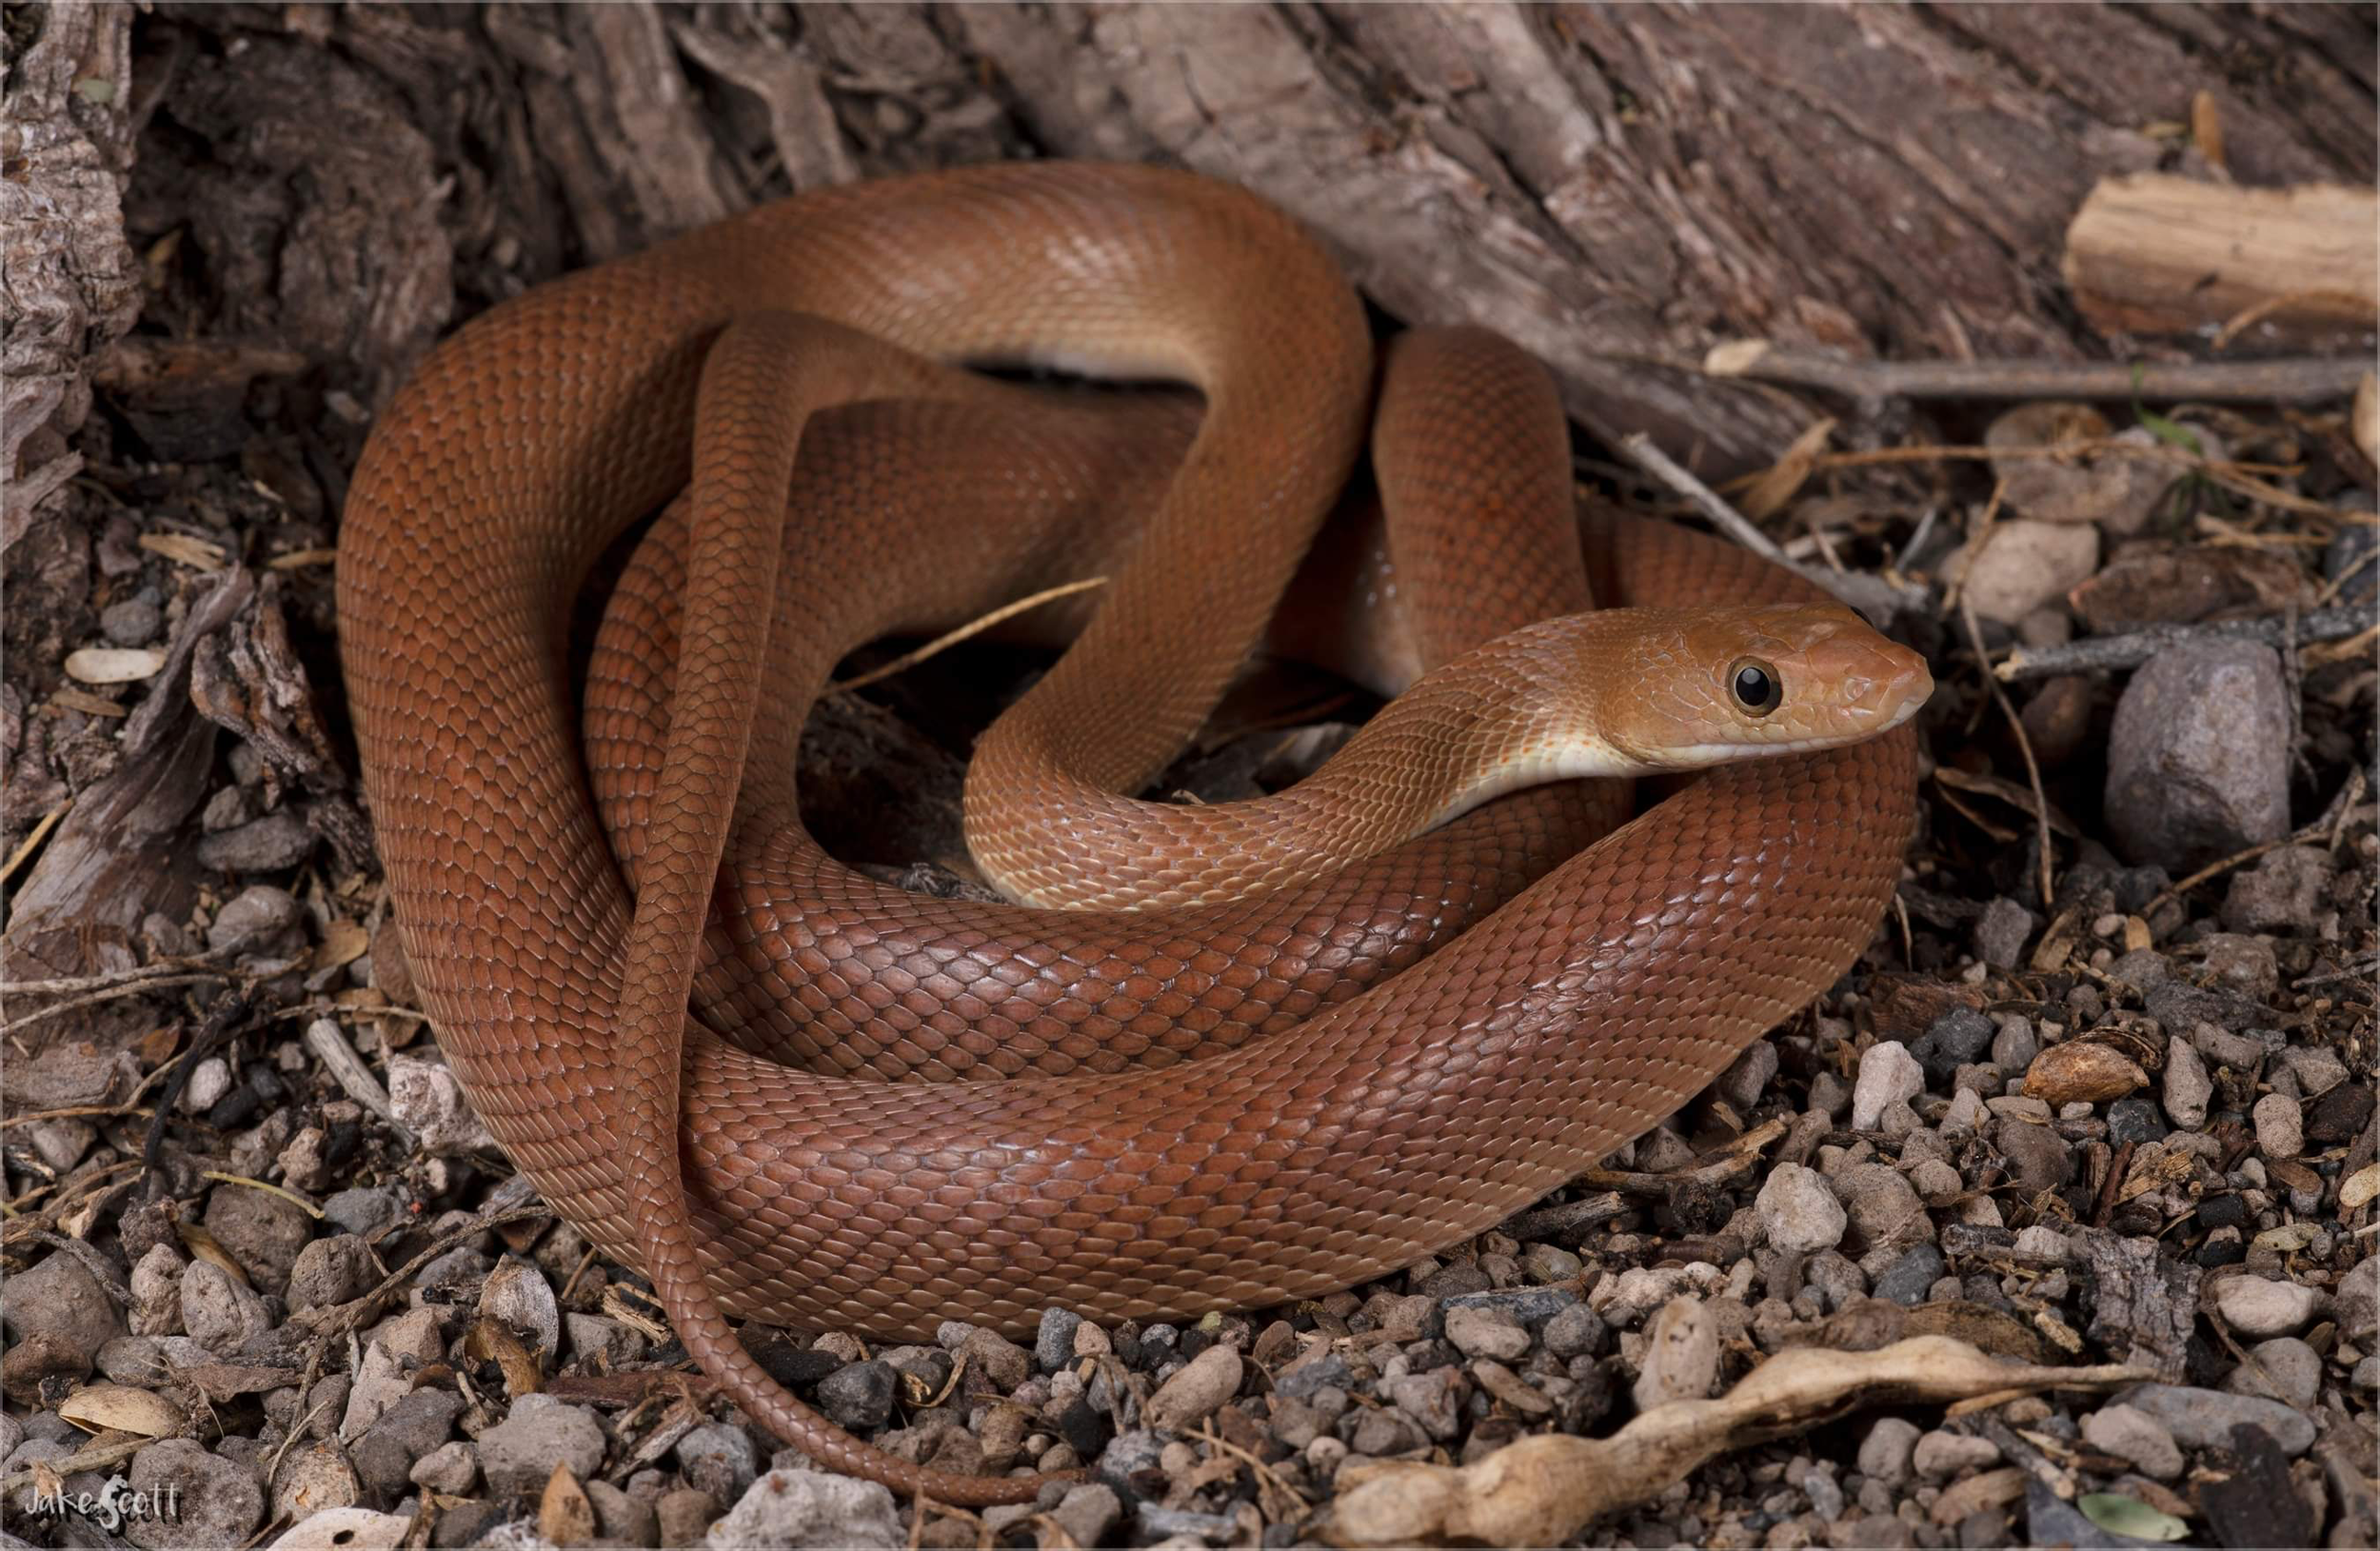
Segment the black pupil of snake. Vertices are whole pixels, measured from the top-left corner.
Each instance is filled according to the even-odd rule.
[[[1746,666],[1739,668],[1735,681],[1735,691],[1740,704],[1749,709],[1763,710],[1771,708],[1775,688],[1774,681],[1767,671],[1755,666]]]

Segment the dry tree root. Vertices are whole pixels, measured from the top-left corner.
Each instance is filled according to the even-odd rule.
[[[1344,1469],[1321,1533],[1330,1543],[1344,1547],[1458,1543],[1518,1546],[1563,1544],[1598,1516],[1643,1503],[1722,1452],[1801,1431],[1867,1403],[1953,1401],[2045,1389],[2101,1389],[2154,1377],[2127,1366],[2055,1367],[2004,1362],[1948,1337],[1919,1337],[1867,1353],[1794,1348],[1770,1359],[1721,1399],[1670,1402],[1648,1411],[1608,1440],[1541,1435],[1516,1442],[1468,1468],[1390,1462]]]

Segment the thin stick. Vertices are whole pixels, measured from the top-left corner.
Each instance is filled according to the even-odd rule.
[[[1971,603],[1962,595],[1958,611],[1978,666],[1984,669],[1984,683],[2009,723],[2024,762],[2033,801],[2039,867],[2038,874],[2040,900],[2046,909],[2054,906],[2053,843],[2048,804],[2039,767],[2020,717],[1998,681],[1992,675],[1990,660]]]
[[[2096,637],[2048,647],[2013,651],[1992,670],[1999,682],[2012,683],[2081,672],[2133,668],[2170,646],[2212,641],[2240,640],[2279,647],[2292,638],[2303,643],[2337,641],[2360,634],[2372,626],[2375,613],[2370,605],[2324,608],[2291,622],[2284,616],[2191,626],[2156,626],[2116,636]]]
[[[231,981],[236,977],[226,971],[202,971],[156,976],[122,984],[38,1009],[0,1025],[0,1035],[12,1035],[34,1024],[66,1012],[127,996],[143,994],[177,984]]]
[[[2310,357],[2246,362],[2128,363],[2010,361],[1907,362],[1861,361],[1746,345],[1720,348],[1717,368],[1706,358],[1705,374],[1794,384],[1855,398],[2143,400],[2318,404],[2350,395],[2370,367],[2367,359]]]
[[[69,796],[44,815],[4,863],[0,863],[0,883],[5,883],[39,847],[41,844],[70,808],[74,800]]]
[[[1778,566],[1804,574],[1783,549],[1701,481],[1667,456],[1645,432],[1637,432],[1623,438],[1619,449],[1646,471],[1690,502],[1701,513],[1746,548]]]
[[[1049,602],[1106,585],[1107,577],[1093,577],[1051,587],[1001,606],[875,669],[828,686],[827,694],[843,694],[907,669],[977,634],[989,629],[1017,615]]]

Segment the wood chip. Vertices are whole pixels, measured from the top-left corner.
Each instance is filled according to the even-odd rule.
[[[63,666],[68,676],[86,684],[106,685],[138,682],[151,677],[165,666],[166,652],[153,648],[85,647],[69,653]]]
[[[139,547],[177,563],[205,572],[221,569],[227,561],[227,553],[221,546],[187,535],[172,533],[142,534],[138,540]]]
[[[111,718],[121,718],[128,715],[128,708],[113,702],[69,686],[60,688],[51,695],[46,708],[53,712],[75,712]]]

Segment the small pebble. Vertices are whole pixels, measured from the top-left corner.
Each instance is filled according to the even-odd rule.
[[[2277,1093],[2271,1093],[2258,1100],[2252,1108],[2251,1116],[2259,1147],[2267,1157],[2288,1160],[2300,1156],[2304,1149],[2303,1115],[2298,1100]]]
[[[1998,1462],[2002,1457],[1998,1445],[1986,1439],[1945,1430],[1934,1430],[1919,1437],[1913,1453],[1913,1463],[1917,1475],[1931,1481],[1946,1481],[1965,1471],[1985,1469]]]
[[[2092,1447],[2124,1460],[2153,1480],[2172,1481],[2180,1475],[2185,1462],[2170,1431],[2154,1418],[2132,1406],[2119,1403],[2104,1406],[2085,1419],[2081,1436]]]
[[[1855,1130],[1875,1130],[1888,1105],[1905,1102],[1924,1092],[1925,1071],[1907,1046],[1892,1040],[1875,1044],[1862,1054],[1852,1098],[1850,1128]]]

